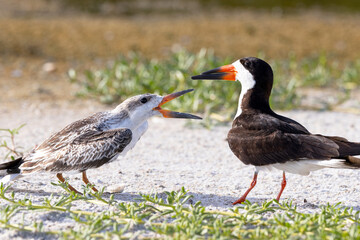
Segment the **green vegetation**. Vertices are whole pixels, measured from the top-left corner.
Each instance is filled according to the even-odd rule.
[[[249,9],[258,9],[271,11],[278,10],[276,11],[295,12],[301,10],[314,8],[324,10],[329,10],[339,12],[358,12],[360,9],[360,3],[355,0],[337,1],[339,0],[323,0],[313,1],[309,0],[293,1],[285,1],[277,0],[273,1],[259,0],[255,1],[237,0],[196,0],[197,4],[191,6],[193,7],[199,5],[199,7],[207,9],[215,8],[218,10],[230,8]],[[132,4],[122,0],[90,0],[85,2],[80,0],[65,0],[60,3],[64,9],[68,8],[91,13],[101,13],[105,14],[110,11],[102,11],[105,4],[110,5],[112,10],[116,13],[121,14],[135,14],[140,12],[151,13],[157,12],[167,14],[172,13],[174,7],[171,8],[159,1],[155,4],[146,4],[147,1],[143,1],[141,5],[136,1]],[[179,8],[178,11],[189,11],[189,9]],[[160,8],[157,4],[160,4],[164,5]],[[183,1],[185,4],[190,1]]]
[[[121,202],[114,200],[114,196],[104,197],[103,192],[93,193],[89,187],[84,189],[84,195],[71,193],[47,197],[41,202],[36,204],[29,198],[17,199],[14,193],[7,193],[7,188],[0,187],[0,198],[8,204],[1,206],[0,217],[0,225],[5,228],[36,233],[43,233],[67,239],[110,239],[118,237],[123,239],[138,238],[143,239],[162,238],[189,239],[238,239],[242,238],[261,239],[355,239],[360,237],[359,213],[352,209],[340,207],[340,204],[323,206],[315,213],[302,213],[290,202],[284,202],[280,203],[274,200],[268,201],[261,204],[247,202],[241,206],[232,208],[227,211],[209,210],[198,202],[194,204],[189,203],[192,196],[187,194],[184,188],[180,191],[166,192],[159,194],[141,194],[138,202]],[[52,227],[50,231],[48,225],[40,220],[30,223],[19,223],[13,220],[15,215],[23,213],[30,213],[39,211],[64,213],[60,216],[66,218],[61,221],[70,223],[73,228],[60,230]],[[111,210],[107,211],[86,211],[73,207],[78,202],[82,202],[91,206],[100,205],[108,205]],[[66,189],[64,183],[59,185]]]
[[[1,129],[0,127],[0,133],[2,132],[6,134],[4,135],[0,135],[0,150],[1,148],[5,150],[5,154],[3,159],[6,160],[11,154],[11,158],[14,159],[14,157],[20,157],[23,153],[22,154],[22,149],[21,147],[16,145],[15,141],[15,137],[18,133],[19,134],[20,129],[24,127],[26,125],[24,124],[23,124],[18,127],[13,129]],[[9,141],[10,139],[10,143]]]
[[[219,111],[226,114],[228,120],[233,113],[225,110],[234,109],[241,88],[239,84],[228,82],[221,84],[208,81],[194,81],[189,77],[200,73],[207,69],[217,67],[230,62],[231,59],[221,60],[215,56],[212,51],[203,49],[195,55],[184,50],[177,51],[164,60],[148,59],[136,53],[131,53],[127,56],[119,56],[117,60],[104,69],[100,70],[88,70],[83,74],[79,75],[75,70],[70,70],[68,74],[71,80],[81,85],[83,89],[77,94],[80,96],[93,97],[98,99],[104,103],[118,103],[133,95],[148,93],[154,93],[162,95],[190,88],[194,88],[196,92],[186,95],[177,101],[173,101],[169,104],[169,108],[189,112],[204,112],[206,117],[211,113],[215,113]]]
[[[69,71],[70,80],[80,85],[82,90],[78,94],[82,96],[98,98],[102,103],[117,103],[130,96],[147,92],[152,93],[164,94],[189,88],[195,88],[195,92],[186,96],[181,100],[172,102],[174,109],[190,112],[203,112],[206,118],[212,115],[223,116],[219,119],[227,120],[231,119],[237,108],[237,102],[241,87],[239,83],[212,81],[197,81],[191,80],[191,76],[222,65],[231,63],[235,59],[220,59],[211,51],[203,49],[195,55],[183,49],[174,53],[164,60],[148,59],[137,53],[132,53],[127,56],[121,56],[107,67],[99,70],[89,70],[79,74],[73,69]],[[307,87],[333,87],[339,90],[338,102],[342,101],[347,98],[350,91],[360,84],[360,60],[341,65],[334,61],[330,62],[325,55],[297,60],[295,56],[290,55],[288,59],[269,62],[274,69],[274,87],[271,99],[271,105],[276,109],[302,108],[300,100],[302,96],[298,94],[297,89]]]

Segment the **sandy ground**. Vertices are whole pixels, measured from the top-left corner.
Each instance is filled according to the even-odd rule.
[[[99,187],[121,184],[125,186],[125,191],[114,195],[118,201],[135,201],[139,192],[148,193],[155,191],[160,193],[166,191],[178,190],[183,186],[194,195],[193,202],[199,201],[211,209],[228,209],[232,207],[231,202],[235,201],[246,189],[249,185],[253,174],[253,167],[243,165],[231,152],[225,140],[230,124],[208,130],[197,125],[188,126],[184,120],[163,119],[155,117],[151,119],[149,129],[135,148],[125,156],[108,165],[95,170],[88,170],[88,177]],[[340,202],[344,205],[360,210],[360,182],[360,171],[350,170],[326,169],[311,173],[308,177],[288,174],[288,184],[281,198],[293,200],[303,212],[314,211],[328,202],[332,204]],[[82,109],[76,104],[58,105],[42,104],[25,104],[18,110],[0,109],[0,128],[14,128],[23,123],[27,124],[16,139],[18,144],[28,149],[39,143],[51,134],[71,122],[94,112],[105,110],[103,106],[88,104]],[[360,141],[360,115],[331,112],[292,111],[281,113],[300,122],[312,132],[330,135],[340,135],[354,141]],[[54,175],[44,173],[25,177],[13,183],[13,189],[18,197],[23,197],[27,195],[36,202],[51,194],[57,194],[61,189],[50,184],[57,181]],[[281,171],[260,172],[257,185],[250,194],[248,199],[252,202],[260,202],[276,197],[280,187],[281,177]],[[48,213],[40,213],[29,216],[28,221],[37,220],[43,220],[45,227],[67,228],[74,223],[64,221],[64,215]],[[12,231],[0,229],[0,238],[37,238],[41,235],[26,235]],[[91,206],[87,204],[75,206],[82,210],[103,211],[109,207]],[[81,188],[80,174],[66,175],[75,187]],[[20,221],[23,214],[19,213],[14,219]]]

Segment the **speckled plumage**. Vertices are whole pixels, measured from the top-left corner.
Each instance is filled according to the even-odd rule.
[[[19,168],[21,174],[27,174],[42,171],[56,172],[73,171],[77,171],[81,172],[91,168],[96,168],[101,166],[116,159],[120,154],[125,155],[127,151],[134,147],[137,142],[147,129],[147,118],[155,114],[144,116],[133,116],[137,111],[138,108],[143,108],[143,104],[139,100],[144,97],[154,101],[154,106],[160,102],[161,98],[160,96],[148,94],[143,94],[127,99],[113,110],[104,112],[99,112],[80,120],[73,122],[47,139],[23,158],[22,163]]]
[[[100,112],[81,120],[75,122],[67,126],[63,129],[46,140],[31,152],[23,159],[24,163],[20,166],[21,174],[31,173],[42,170],[53,172],[58,172],[75,170],[82,171],[91,168],[97,168],[117,157],[131,141],[132,137],[132,131],[127,128],[120,128],[102,131],[106,128],[104,123],[108,118],[110,114],[106,112]]]
[[[26,156],[7,163],[0,164],[0,170],[6,174],[0,181],[3,185],[14,180],[23,175],[44,171],[56,173],[57,178],[62,182],[66,182],[61,172],[75,171],[82,172],[82,179],[86,185],[90,183],[86,175],[86,170],[92,168],[97,168],[118,158],[119,154],[123,156],[134,147],[141,137],[148,130],[148,124],[147,120],[151,117],[157,115],[162,115],[168,118],[180,118],[201,119],[201,118],[190,114],[161,109],[161,105],[193,90],[191,89],[182,91],[170,94],[163,97],[152,94],[144,94],[132,97],[126,100],[114,109],[110,111],[96,113],[86,118],[73,122],[60,131],[52,135],[41,144],[35,148]],[[68,185],[69,190],[80,193],[76,189]],[[97,191],[96,187],[92,187],[93,191]]]

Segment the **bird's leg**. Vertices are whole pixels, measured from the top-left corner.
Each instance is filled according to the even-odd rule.
[[[87,185],[88,184],[92,185],[92,187],[93,191],[98,192],[98,191],[94,186],[94,185],[90,183],[87,177],[86,172],[87,171],[83,171],[82,174],[82,178],[83,182]]]
[[[283,191],[286,186],[286,182],[287,184],[286,180],[285,173],[283,170],[283,179],[281,185],[281,189],[276,199],[278,202],[280,199],[281,195]]]
[[[62,177],[62,173],[57,173],[57,175],[56,175],[59,180],[63,183],[65,183],[65,180],[63,176]],[[70,190],[78,194],[82,194],[78,191],[68,183],[67,185]]]
[[[254,173],[254,176],[251,184],[247,191],[243,194],[241,198],[240,198],[236,201],[233,203],[233,205],[243,203],[245,201],[248,194],[255,186],[257,182],[257,177],[258,173],[256,170]]]

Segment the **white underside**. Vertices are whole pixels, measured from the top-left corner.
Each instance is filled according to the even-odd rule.
[[[314,171],[319,170],[325,168],[347,168],[344,164],[344,160],[336,159],[332,159],[334,160],[310,160],[292,161],[284,163],[280,163],[272,164],[264,166],[256,166],[256,171],[264,170],[268,170],[270,171],[274,169],[276,169],[290,173],[304,175],[309,175],[311,171]]]
[[[146,121],[142,124],[137,128],[133,130],[132,131],[132,139],[131,141],[120,154],[121,156],[125,156],[127,152],[133,148],[140,139],[145,132],[147,131],[148,127],[148,122]]]
[[[10,182],[15,180],[21,177],[21,174],[10,174],[5,176],[1,179],[0,180],[0,184],[3,184],[5,186],[9,184]]]

